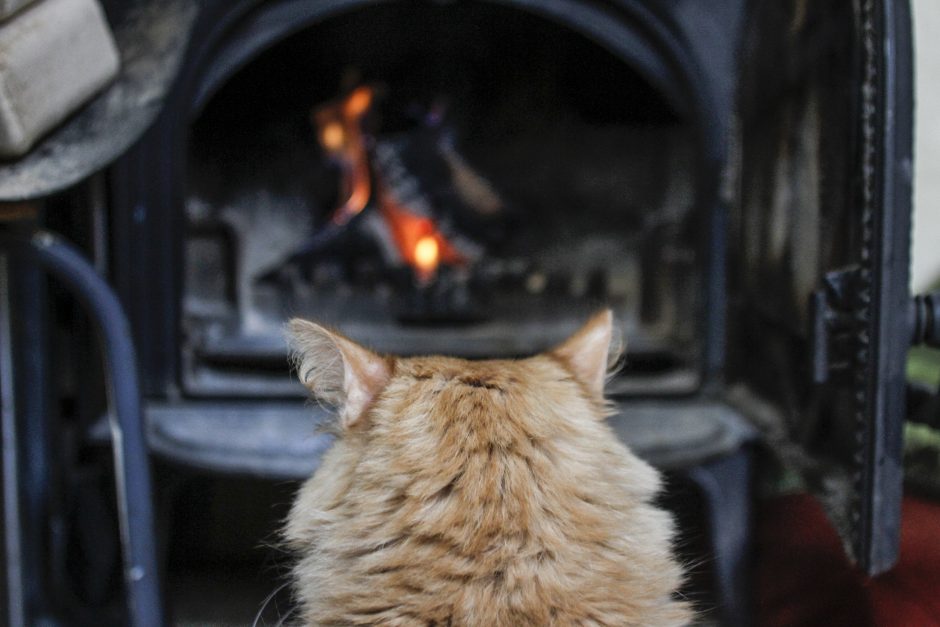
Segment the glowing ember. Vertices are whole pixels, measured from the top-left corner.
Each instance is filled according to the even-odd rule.
[[[330,151],[338,151],[342,148],[345,141],[345,133],[342,126],[339,122],[331,122],[324,126],[321,131],[320,139],[323,146]]]
[[[465,258],[436,227],[433,221],[429,218],[417,215],[404,206],[398,203],[380,187],[378,191],[378,200],[381,214],[404,261],[416,269],[421,279],[426,280],[431,278],[438,266],[442,263],[456,265],[465,263]]]
[[[431,274],[436,270],[439,260],[440,252],[437,240],[433,235],[427,235],[418,240],[414,249],[414,262],[418,270],[425,274]]]

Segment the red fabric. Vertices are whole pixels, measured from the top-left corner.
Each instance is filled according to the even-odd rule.
[[[921,627],[940,626],[940,504],[910,497],[903,503],[901,555],[897,568],[871,581],[851,567],[843,555],[839,539],[816,501],[805,495],[778,498],[764,504],[760,508],[757,539],[758,561],[757,611],[759,624],[770,627],[797,626]]]
[[[910,498],[906,498],[904,504],[902,523],[902,543],[900,560],[896,568],[868,583],[867,588],[874,605],[876,625],[940,625],[940,503]]]

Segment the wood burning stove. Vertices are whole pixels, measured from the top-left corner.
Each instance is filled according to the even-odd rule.
[[[200,86],[202,99],[194,104],[178,184],[186,210],[182,232],[181,384],[188,395],[265,397],[303,394],[304,389],[282,377],[285,351],[281,328],[288,315],[302,315],[331,323],[382,351],[456,354],[476,357],[524,355],[557,343],[596,307],[609,304],[617,310],[631,355],[627,368],[665,363],[658,380],[687,392],[697,385],[702,349],[694,339],[703,304],[699,290],[707,253],[698,234],[709,217],[709,189],[696,189],[692,133],[669,99],[623,59],[582,34],[536,13],[501,5],[467,3],[451,6],[412,4],[368,5],[317,21],[243,63],[237,72]],[[423,243],[434,257],[421,266],[415,254]]]
[[[214,473],[292,479],[309,475],[331,440],[312,428],[324,414],[303,405],[304,390],[290,378],[280,327],[293,314],[325,321],[380,351],[503,357],[536,353],[569,334],[595,307],[612,305],[627,346],[625,365],[608,390],[622,411],[611,423],[641,455],[705,491],[712,543],[732,548],[714,567],[725,620],[739,621],[747,609],[731,591],[744,585],[752,446],[760,441],[820,495],[854,559],[870,574],[889,569],[897,554],[905,353],[911,340],[938,342],[937,299],[912,300],[908,291],[911,164],[911,71],[909,10],[905,3],[870,0],[794,1],[538,0],[392,1],[358,0],[203,1],[178,74],[154,126],[114,161],[105,174],[65,195],[106,190],[99,221],[59,221],[60,228],[80,242],[92,231],[96,260],[106,268],[129,315],[139,352],[150,445],[164,460]],[[98,401],[69,388],[70,406],[93,415]],[[5,199],[36,195],[13,189]],[[63,368],[82,369],[74,357]]]

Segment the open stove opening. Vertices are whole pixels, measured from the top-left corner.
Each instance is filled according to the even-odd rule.
[[[280,329],[288,316],[304,316],[333,325],[377,350],[399,353],[444,353],[475,357],[502,357],[529,354],[558,342],[601,305],[613,307],[627,343],[627,365],[615,388],[621,391],[688,391],[696,383],[699,236],[694,213],[690,131],[654,87],[614,53],[562,24],[504,6],[470,2],[458,4],[387,3],[333,17],[281,41],[232,75],[193,119],[188,156],[183,312],[185,390],[194,395],[281,396],[299,393],[283,374],[286,354]]]

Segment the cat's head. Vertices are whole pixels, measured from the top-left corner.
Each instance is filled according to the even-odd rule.
[[[488,530],[474,529],[473,534],[499,533],[531,524],[539,502],[536,492],[552,491],[551,499],[577,500],[592,490],[611,500],[610,491],[648,495],[659,486],[655,473],[628,453],[604,420],[610,409],[603,396],[614,334],[611,311],[602,311],[558,347],[528,358],[508,360],[467,360],[437,356],[404,358],[378,355],[342,335],[311,322],[295,319],[288,325],[297,375],[317,399],[335,408],[337,417],[331,429],[339,438],[297,500],[287,528],[287,538],[299,546],[308,545],[327,528],[324,521],[341,515],[351,527],[376,518],[388,526],[428,525],[434,528],[451,518],[456,525],[467,511],[487,512]],[[582,505],[559,504],[548,509],[575,511]]]
[[[435,356],[402,358],[377,354],[337,332],[303,319],[293,319],[287,328],[295,370],[300,380],[315,397],[335,409],[340,433],[369,430],[388,420],[399,420],[407,407],[421,408],[414,420],[467,422],[466,429],[486,429],[487,421],[475,420],[467,405],[483,408],[493,407],[515,414],[513,403],[531,404],[541,402],[572,406],[563,408],[556,405],[550,413],[589,414],[598,419],[604,417],[603,389],[607,376],[620,353],[619,335],[615,334],[611,310],[604,310],[593,317],[577,332],[554,349],[527,359],[474,361]]]

